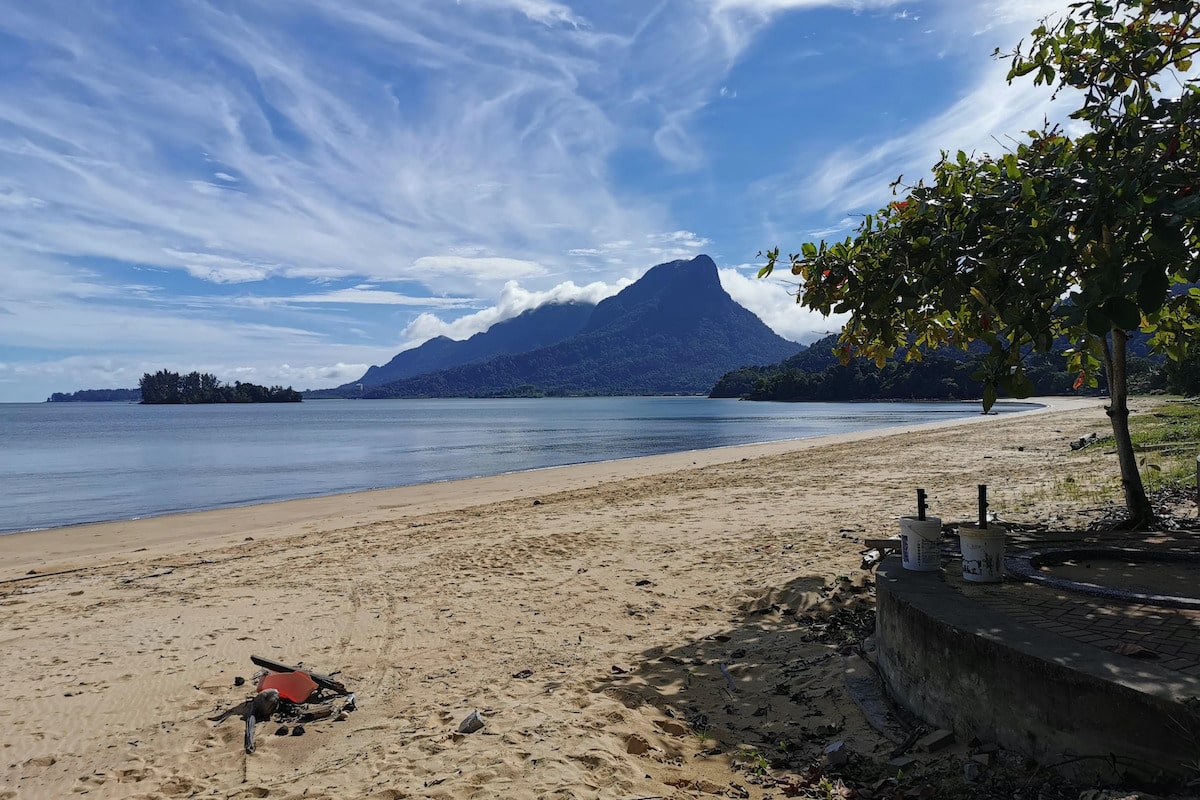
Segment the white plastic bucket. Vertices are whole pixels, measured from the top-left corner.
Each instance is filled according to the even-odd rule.
[[[999,582],[1003,580],[1004,572],[1004,553],[1005,529],[991,522],[986,529],[980,528],[976,525],[963,525],[959,527],[960,548],[962,555],[962,575],[965,580],[976,582]]]
[[[905,569],[917,571],[937,571],[940,567],[941,518],[928,515],[924,521],[914,516],[900,517],[900,529],[902,564]]]

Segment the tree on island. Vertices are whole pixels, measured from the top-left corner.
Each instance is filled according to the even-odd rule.
[[[126,402],[140,401],[141,397],[139,390],[133,389],[85,389],[69,393],[57,392],[51,394],[47,400],[49,402]]]
[[[978,339],[990,349],[978,376],[984,383],[984,410],[995,402],[998,387],[1019,398],[1032,392],[1024,361],[1029,352],[1050,352],[1059,336],[1075,343],[1067,353],[1078,386],[1094,385],[1101,370],[1110,392],[1108,405],[1130,525],[1147,525],[1155,518],[1139,472],[1129,433],[1126,344],[1133,329],[1149,333],[1151,348],[1177,362],[1185,360],[1187,341],[1198,325],[1200,267],[1200,148],[1198,144],[1200,84],[1189,72],[1200,43],[1200,6],[1186,0],[1117,0],[1073,3],[1067,15],[1035,28],[1028,50],[1022,44],[1010,55],[1009,81],[1032,74],[1035,84],[1079,90],[1083,102],[1072,115],[1087,131],[1073,140],[1048,123],[1000,156],[943,153],[928,182],[892,186],[899,199],[863,219],[855,235],[835,244],[807,243],[787,260],[801,282],[796,302],[822,313],[849,313],[838,351],[843,361],[862,355],[881,364],[896,356],[919,361],[923,353],[946,344],[963,348]],[[765,253],[764,277],[781,261],[777,248]]]
[[[160,369],[155,374],[145,373],[139,383],[143,404],[188,404],[301,402],[302,394],[289,387],[267,387],[248,383],[236,382],[232,385],[225,385],[213,375],[194,371],[185,375]]]

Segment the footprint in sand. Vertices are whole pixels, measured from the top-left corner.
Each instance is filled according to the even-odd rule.
[[[168,779],[159,787],[162,794],[173,797],[181,797],[192,796],[198,793],[201,787],[197,787],[190,781],[184,778],[176,776]]]
[[[231,795],[231,800],[242,800],[245,798],[264,798],[270,796],[270,788],[259,786],[254,787],[250,787],[242,791],[235,795]]]

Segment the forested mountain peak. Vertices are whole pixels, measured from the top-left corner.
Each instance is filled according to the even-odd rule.
[[[706,392],[723,373],[745,365],[773,363],[795,353],[801,347],[778,336],[752,313],[736,303],[721,286],[715,262],[705,254],[689,260],[672,261],[652,267],[640,280],[595,306],[576,334],[555,344],[393,382],[368,390],[367,397],[494,396],[540,394],[685,394]]]

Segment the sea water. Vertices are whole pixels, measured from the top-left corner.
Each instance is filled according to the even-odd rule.
[[[0,404],[0,533],[216,508],[706,448],[802,438],[979,415],[978,403],[769,403],[687,397],[606,397],[598,398],[311,401],[295,404],[156,406],[118,403]],[[997,411],[1018,410],[1016,404],[997,404]]]

